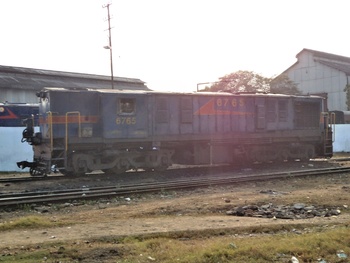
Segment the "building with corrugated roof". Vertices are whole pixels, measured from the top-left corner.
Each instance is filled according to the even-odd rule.
[[[77,73],[47,70],[28,68],[5,66],[0,65],[0,102],[8,101],[14,103],[38,103],[36,93],[45,87],[52,87],[75,88],[110,89],[112,86],[111,76]],[[145,83],[139,79],[131,78],[114,77],[113,79],[114,89],[125,90],[123,89],[134,90],[149,90]]]
[[[309,49],[303,49],[296,55],[297,61],[282,73],[286,75],[297,84],[299,90],[304,94],[313,94],[326,95],[328,102],[328,109],[331,111],[336,110],[345,111],[350,110],[350,92],[348,91],[350,83],[350,57],[347,57]]]

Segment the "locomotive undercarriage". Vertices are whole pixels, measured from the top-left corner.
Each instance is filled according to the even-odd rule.
[[[171,164],[171,158],[173,151],[165,149],[150,149],[146,150],[142,148],[137,148],[131,149],[110,150],[105,150],[99,153],[93,152],[72,152],[69,159],[70,163],[68,166],[74,174],[81,174],[91,172],[97,170],[101,170],[108,173],[122,173],[128,170],[134,169],[155,170],[166,170]]]
[[[79,174],[83,174],[98,170],[110,173],[121,173],[133,169],[156,170],[164,170],[171,165],[171,158],[174,151],[167,149],[161,149],[153,147],[139,147],[127,148],[115,146],[96,145],[92,144],[82,147],[78,145],[69,145],[69,151],[64,150],[63,143],[55,142],[52,152],[48,145],[41,145],[35,146],[37,154],[40,158],[34,158],[34,166],[31,170],[31,175],[44,175],[53,172],[60,172],[67,175]]]
[[[141,169],[149,171],[154,170],[160,171],[166,169],[174,163],[181,164],[214,164],[225,163],[238,164],[260,162],[281,162],[294,160],[298,159],[304,161],[317,157],[317,147],[310,143],[273,144],[249,145],[245,145],[215,144],[205,143],[195,144],[187,143],[175,146],[167,145],[167,148],[154,147],[116,148],[111,147],[107,149],[98,150],[99,147],[89,147],[82,149],[78,147],[66,153],[61,147],[56,147],[52,154],[52,158],[50,158],[50,149],[46,144],[39,145],[34,147],[39,154],[40,158],[35,158],[30,168],[30,172],[33,176],[44,175],[54,172],[60,172],[67,175],[74,175],[83,174],[98,170],[108,173],[118,174],[132,169],[136,170]]]
[[[186,164],[218,164],[222,163],[241,164],[245,163],[246,164],[257,162],[280,162],[296,160],[306,161],[313,158],[317,157],[319,148],[317,144],[309,143],[275,143],[255,145],[235,144],[212,144],[208,142],[199,144],[188,145],[181,147],[177,147],[173,160],[175,163]]]
[[[98,170],[101,170],[108,173],[122,173],[130,169],[158,170],[158,171],[167,169],[172,163],[172,157],[174,150],[170,149],[153,147],[146,145],[139,146],[133,145],[127,148],[123,145],[116,145],[108,146],[99,144],[79,145],[69,145],[69,150],[66,151],[63,141],[57,140],[52,144],[43,142],[33,146],[34,152],[33,162],[22,161],[16,164],[22,168],[29,167],[31,176],[39,176],[60,172],[66,175],[74,175],[83,174]]]
[[[248,147],[243,147],[245,148],[244,152],[246,156],[245,157],[248,161],[253,162],[266,162],[277,161],[284,162],[282,161],[299,160],[306,161],[310,159],[315,158],[315,147],[311,144],[305,144],[295,143],[297,144],[292,144],[288,147],[284,145],[268,145]]]
[[[105,172],[118,174],[132,169],[136,170],[140,169],[147,170],[165,170],[174,163],[181,164],[216,164],[225,163],[238,164],[259,162],[284,161],[299,159],[304,161],[324,154],[321,144],[314,141],[299,142],[297,138],[292,141],[290,138],[284,142],[274,143],[269,139],[264,139],[264,142],[258,143],[249,143],[249,140],[242,140],[244,143],[216,141],[207,141],[159,142],[152,144],[151,142],[122,144],[94,143],[74,143],[66,145],[64,140],[61,139],[48,142],[44,142],[33,144],[34,152],[34,162],[21,162],[21,166],[30,168],[30,173],[34,176],[50,174],[52,172],[60,172],[67,175],[79,174],[83,174],[98,170],[101,170]]]

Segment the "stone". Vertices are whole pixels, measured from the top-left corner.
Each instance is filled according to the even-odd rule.
[[[305,204],[301,203],[296,203],[298,204],[294,204],[293,208],[298,210],[303,209],[305,208]]]

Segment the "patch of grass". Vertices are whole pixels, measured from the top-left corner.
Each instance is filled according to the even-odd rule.
[[[345,226],[325,231],[299,235],[288,232],[287,234],[244,236],[207,237],[199,239],[186,238],[182,239],[176,239],[161,237],[155,237],[141,241],[137,239],[127,238],[120,243],[126,245],[134,251],[133,255],[124,255],[124,259],[117,262],[147,262],[148,257],[154,258],[156,262],[172,263],[171,262],[205,263],[218,262],[224,263],[233,262],[257,263],[262,262],[288,262],[292,256],[296,256],[300,262],[316,262],[320,257],[330,262],[342,262],[336,255],[337,250],[343,250],[346,254],[350,255],[350,249],[348,245],[350,241],[350,228]]]
[[[314,262],[321,257],[329,262],[340,262],[336,255],[337,250],[342,250],[350,256],[350,249],[348,245],[350,241],[350,227],[341,227],[336,229],[327,231],[300,235],[296,235],[291,233],[274,235],[260,235],[252,237],[224,237],[206,238],[198,240],[194,240],[190,239],[183,241],[161,238],[155,238],[141,242],[132,244],[137,255],[148,255],[160,262],[191,262],[195,263],[234,262],[289,262],[284,260],[289,260],[292,256],[296,256],[300,262]],[[128,260],[135,260],[138,258],[132,257]]]
[[[26,229],[31,228],[31,229],[35,228],[48,227],[54,227],[61,226],[66,224],[68,223],[62,223],[54,222],[48,218],[46,217],[40,216],[36,216],[30,215],[32,216],[27,216],[15,219],[11,221],[7,221],[0,223],[0,231],[3,231],[17,229]]]
[[[49,262],[80,262],[79,254],[78,250],[74,249],[68,249],[62,246],[56,244],[52,244],[51,247],[38,247],[34,248],[34,247],[23,248],[20,250],[13,253],[4,254],[0,259],[0,262],[17,262],[26,263]]]
[[[123,258],[125,254],[129,255],[132,251],[125,250],[122,246],[117,246],[113,243],[111,244],[107,243],[83,242],[70,242],[66,243],[60,242],[53,242],[39,245],[25,246],[11,250],[7,248],[0,250],[0,262],[32,263],[43,262],[116,262],[115,260],[109,261],[110,260]]]
[[[35,246],[19,248],[15,251],[1,251],[0,262],[92,262],[118,262],[122,263],[133,262],[153,262],[171,263],[175,262],[184,263],[210,263],[214,262],[227,263],[231,262],[240,263],[290,262],[292,256],[298,257],[299,262],[316,262],[321,258],[329,262],[349,262],[338,258],[336,254],[339,249],[350,255],[350,229],[349,225],[310,228],[311,233],[297,234],[292,231],[280,231],[274,234],[257,234],[249,235],[250,231],[246,230],[244,234],[219,233],[207,232],[196,233],[192,231],[180,233],[169,233],[135,236],[120,237],[116,238],[110,237],[74,242],[70,241],[66,242],[47,243],[40,246]]]
[[[28,204],[24,204],[22,205],[18,205],[17,209],[25,212],[29,212],[32,211],[32,206]]]

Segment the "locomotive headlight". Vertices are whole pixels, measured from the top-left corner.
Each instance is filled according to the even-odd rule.
[[[92,137],[93,135],[93,128],[90,126],[84,126],[86,127],[82,127],[81,136],[84,137]]]

